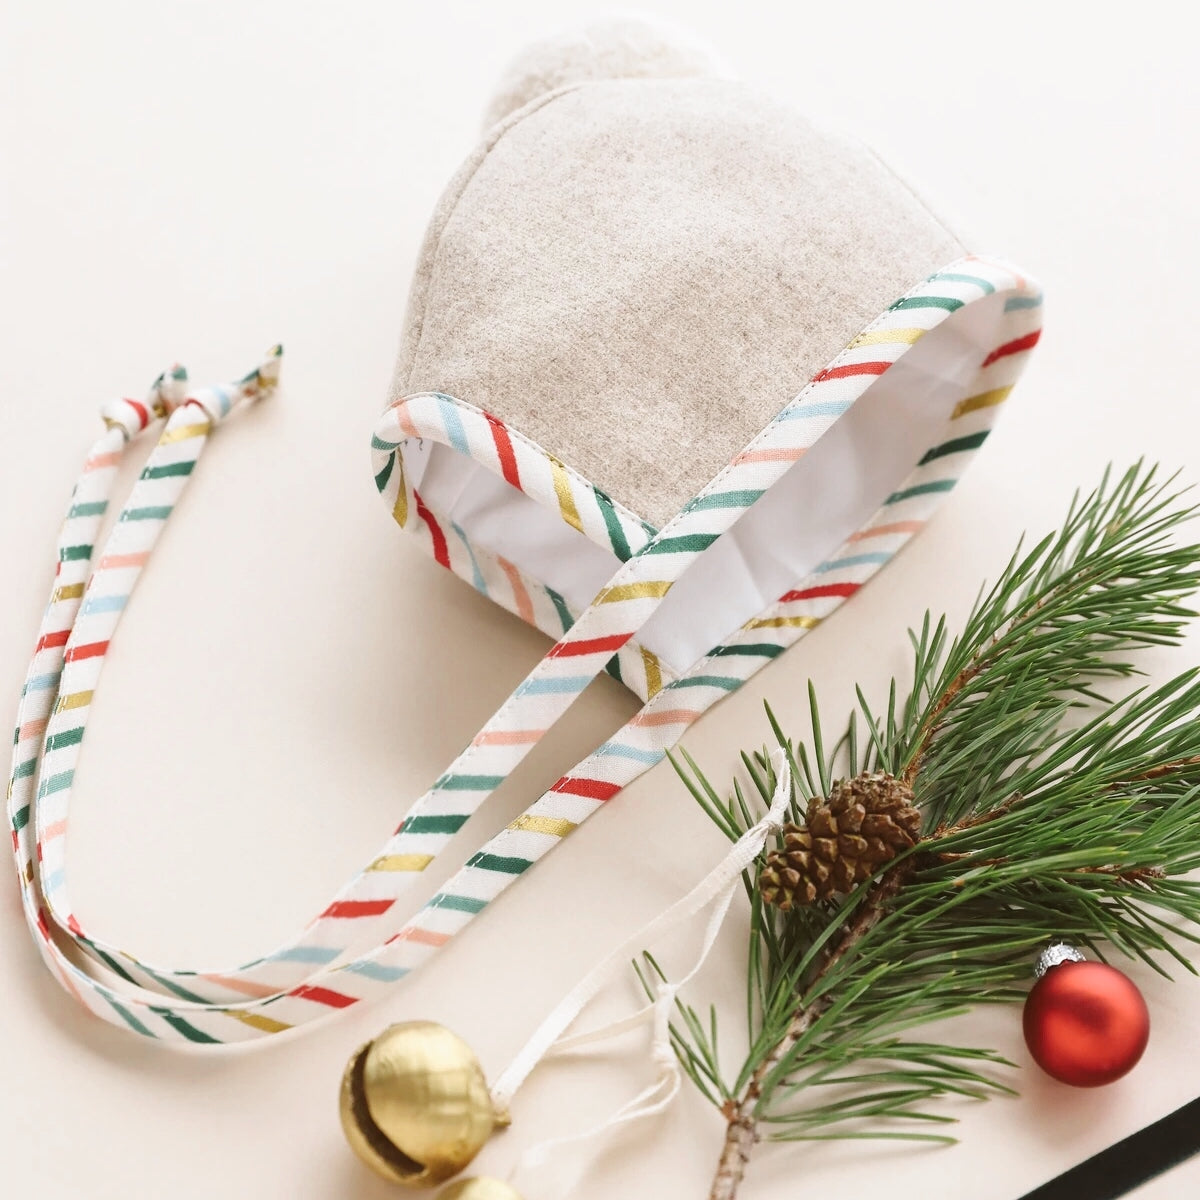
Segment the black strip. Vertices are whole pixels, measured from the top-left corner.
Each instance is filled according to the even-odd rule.
[[[1114,1200],[1200,1152],[1200,1097],[1174,1112],[1117,1143],[1024,1196],[1020,1200]]]

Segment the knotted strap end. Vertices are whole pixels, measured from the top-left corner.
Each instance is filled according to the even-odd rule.
[[[215,386],[190,392],[185,402],[201,407],[215,424],[223,420],[242,403],[260,400],[270,395],[278,384],[283,352],[282,344],[276,344],[268,352],[263,361],[252,371],[232,385]]]

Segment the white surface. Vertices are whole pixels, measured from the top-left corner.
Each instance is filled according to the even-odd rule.
[[[425,559],[386,519],[371,485],[366,440],[385,391],[409,273],[433,199],[473,141],[493,78],[524,40],[587,10],[567,3],[36,3],[0,4],[0,406],[0,542],[7,565],[0,635],[0,678],[10,713],[48,578],[50,539],[102,398],[139,392],[175,358],[203,382],[245,370],[274,339],[287,345],[283,393],[214,443],[121,632],[88,742],[71,842],[74,892],[87,921],[135,950],[181,963],[234,961],[275,943],[325,900],[540,654],[545,642]],[[903,662],[904,628],[932,604],[959,614],[1026,525],[1039,529],[1108,461],[1144,453],[1196,475],[1198,419],[1189,376],[1200,260],[1195,218],[1197,77],[1177,5],[885,3],[851,5],[662,3],[657,12],[693,23],[742,74],[863,135],[978,231],[980,248],[1011,255],[1046,283],[1048,331],[994,438],[932,527],[853,604],[703,721],[686,740],[718,782],[732,777],[737,750],[765,739],[762,696],[798,729],[809,675],[834,713],[849,705],[853,680],[876,686]],[[590,963],[703,873],[723,847],[667,769],[633,787],[384,1006],[250,1053],[176,1054],[84,1019],[46,975],[26,942],[12,885],[3,889],[0,1126],[9,1194],[52,1200],[193,1200],[215,1196],[329,1200],[389,1196],[343,1150],[334,1112],[335,1084],[348,1051],[391,1018],[435,1017],[465,1034],[493,1074]],[[1023,1099],[962,1108],[962,1145],[950,1151],[834,1145],[763,1151],[743,1191],[744,1200],[842,1195],[1005,1200],[1200,1092],[1193,1051],[1200,982],[1164,985],[1138,971],[1156,1022],[1148,1057],[1127,1081],[1094,1093],[1072,1093],[1022,1070]],[[632,1150],[597,1166],[579,1200],[704,1196],[719,1135],[719,1120],[691,1095]],[[545,1067],[517,1100],[515,1127],[486,1151],[480,1167],[503,1174],[519,1146],[592,1120],[644,1082],[635,1055]],[[495,802],[510,813],[632,710],[627,695],[598,684]],[[973,1017],[964,1036],[1023,1058],[1014,1011]],[[737,1005],[741,949],[731,928],[714,989]],[[1196,1195],[1200,1163],[1145,1188],[1145,1200]],[[1196,662],[1196,639],[1152,664],[1160,674]]]

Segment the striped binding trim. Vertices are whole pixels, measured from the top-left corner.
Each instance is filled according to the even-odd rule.
[[[921,284],[879,318],[660,532],[642,531],[641,544],[428,794],[414,806],[391,839],[291,944],[238,969],[199,973],[154,967],[84,932],[68,905],[62,849],[69,796],[89,707],[105,656],[71,656],[72,647],[109,644],[123,606],[103,603],[87,608],[88,598],[127,597],[177,497],[206,438],[194,430],[197,408],[188,404],[172,416],[125,510],[154,509],[154,516],[118,522],[90,580],[87,569],[126,430],[112,428],[93,450],[59,542],[59,574],[22,695],[9,793],[9,816],[25,914],[43,957],[62,985],[93,1013],[146,1037],[206,1044],[267,1036],[381,995],[439,948],[590,815],[661,758],[700,715],[826,618],[864,583],[923,525],[986,434],[999,404],[980,398],[1008,393],[1038,335],[1037,290],[999,263],[968,258]],[[862,530],[769,608],[719,645],[678,679],[668,679],[635,717],[476,853],[407,924],[397,926],[395,901],[611,658],[614,643],[622,656],[672,584],[879,376],[838,370],[857,362],[896,362],[915,341],[913,329],[931,330],[952,312],[995,292],[1006,296],[1004,337],[981,362],[974,385],[944,434]],[[376,476],[393,511],[418,512],[418,498],[403,485],[399,448],[406,438],[426,436],[469,447],[487,433],[489,468],[525,483],[522,440],[484,415],[470,428],[468,408],[436,395],[405,399],[386,412],[376,435]],[[602,513],[546,455],[543,501],[552,493],[564,520],[585,530]],[[69,959],[53,940],[52,927],[104,971],[95,975]],[[437,432],[414,425],[413,411],[454,416]],[[348,959],[347,947],[383,928],[374,950]],[[443,529],[442,547],[449,563],[452,542]],[[575,508],[563,511],[564,486]]]

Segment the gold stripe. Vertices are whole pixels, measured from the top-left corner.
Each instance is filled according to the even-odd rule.
[[[368,869],[374,871],[423,871],[433,859],[433,855],[409,853],[383,856],[375,860]]]
[[[744,628],[748,629],[765,628],[796,627],[806,629],[812,629],[821,623],[821,618],[806,616],[799,616],[795,617],[781,617],[751,620]]]
[[[395,457],[395,462],[399,477],[397,498],[393,507],[393,516],[398,525],[403,526],[407,524],[408,508],[407,491],[403,457],[398,450],[393,452]]]
[[[561,838],[565,837],[577,827],[577,823],[566,819],[523,814],[512,822],[507,828],[511,831],[523,831],[546,834]]]
[[[293,1026],[259,1014],[231,1009],[224,1009],[225,1014],[234,1018],[250,1026],[268,1033],[280,1033],[293,1028]]]
[[[563,519],[578,531],[584,532],[583,525],[571,491],[569,479],[563,463],[553,456],[547,455],[551,465],[554,487]]]
[[[672,586],[671,581],[646,581],[638,583],[619,585],[606,590],[597,597],[597,603],[613,603],[632,599],[651,598],[657,598],[665,596]]]
[[[1007,399],[1013,385],[989,391],[963,400],[955,407],[951,419],[953,420],[976,411],[1001,404]]]
[[[55,705],[55,712],[59,712],[89,706],[95,693],[91,689],[70,694],[60,696]]]
[[[647,696],[648,700],[662,690],[662,675],[658,657],[652,652],[643,647],[641,653],[645,668],[647,685]]]
[[[914,344],[928,331],[920,328],[904,328],[900,329],[869,331],[858,336],[849,344],[849,348],[881,344],[894,344],[899,343]]]
[[[167,445],[189,440],[193,438],[205,436],[210,432],[211,426],[210,420],[202,423],[194,424],[166,430],[160,438],[158,445]]]
[[[76,599],[81,598],[84,592],[85,586],[82,582],[69,585],[65,585],[55,589],[51,599],[52,603],[58,602],[63,600]]]

